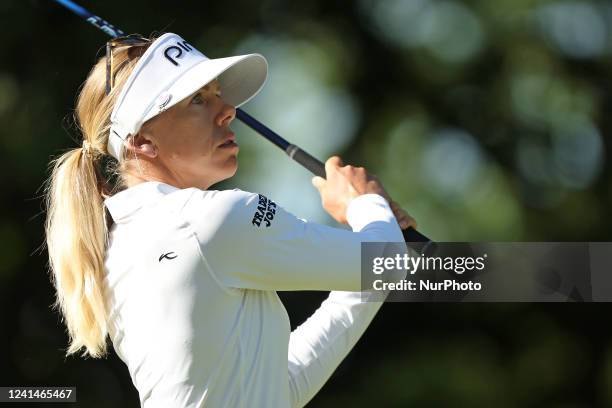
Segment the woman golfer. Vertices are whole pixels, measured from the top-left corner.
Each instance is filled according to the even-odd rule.
[[[155,40],[132,36],[108,42],[106,55],[92,69],[78,97],[76,115],[83,138],[82,147],[68,151],[55,161],[48,191],[47,242],[57,297],[70,337],[69,355],[80,351],[95,358],[105,355],[107,334],[120,358],[126,363],[143,407],[284,407],[305,405],[318,391],[360,337],[382,304],[361,302],[360,283],[360,243],[364,241],[402,242],[401,228],[415,223],[401,208],[390,209],[383,186],[362,169],[344,165],[336,156],[326,162],[326,179],[313,178],[327,212],[339,222],[351,225],[352,231],[319,225],[296,218],[265,196],[237,190],[209,191],[210,186],[236,174],[238,145],[230,127],[236,108],[258,94],[267,76],[267,60],[256,54],[210,60],[179,36],[168,32]],[[287,314],[275,291],[280,290],[332,290],[331,294],[311,317],[291,334]]]

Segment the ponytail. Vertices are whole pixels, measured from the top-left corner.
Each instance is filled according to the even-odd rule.
[[[123,174],[127,161],[120,165],[109,158],[107,146],[111,114],[116,98],[142,54],[130,55],[131,46],[123,46],[116,49],[113,53],[117,68],[113,73],[115,84],[110,93],[106,93],[107,66],[105,58],[100,58],[91,71],[78,96],[76,111],[76,119],[82,138],[83,147],[66,152],[51,163],[52,170],[46,191],[47,218],[46,223],[46,237],[52,281],[56,290],[56,306],[60,310],[68,330],[69,339],[68,356],[83,349],[83,356],[102,357],[107,353],[106,340],[108,332],[108,315],[105,281],[105,256],[108,234],[108,224],[103,199],[124,186]]]
[[[104,292],[104,263],[107,235],[107,224],[102,195],[94,158],[88,149],[78,148],[66,152],[52,163],[53,168],[47,193],[47,219],[46,224],[47,244],[53,281],[57,295],[55,304],[61,311],[67,326],[70,341],[67,355],[72,354],[84,348],[84,353],[96,358],[106,355],[107,317]]]

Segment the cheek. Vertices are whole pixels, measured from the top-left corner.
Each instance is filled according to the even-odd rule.
[[[212,123],[202,119],[194,119],[179,122],[174,126],[168,130],[166,139],[167,151],[174,153],[174,155],[178,155],[191,157],[208,155],[211,152],[214,145],[214,136]]]

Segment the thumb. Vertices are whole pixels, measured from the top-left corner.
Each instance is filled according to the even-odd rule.
[[[320,192],[323,187],[325,183],[326,180],[324,178],[317,176],[316,176],[312,178],[312,182],[313,186],[317,188]]]

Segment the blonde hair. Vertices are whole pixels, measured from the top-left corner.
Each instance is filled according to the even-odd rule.
[[[103,200],[123,184],[121,175],[125,169],[125,164],[118,166],[115,160],[106,160],[110,157],[106,147],[110,124],[110,116],[117,96],[142,53],[134,54],[133,49],[138,47],[143,51],[148,46],[123,46],[113,51],[113,64],[115,68],[115,83],[110,93],[106,96],[106,60],[103,56],[91,70],[78,96],[75,119],[83,139],[83,147],[69,150],[51,162],[51,175],[47,182],[46,195],[47,216],[46,221],[46,237],[52,281],[56,291],[56,300],[54,306],[60,310],[67,328],[69,339],[68,356],[83,349],[83,356],[102,357],[107,353],[106,338],[108,333],[104,278],[104,262],[110,221],[107,217]],[[109,173],[108,162],[112,163],[110,173],[118,177],[119,182],[111,183],[104,173]]]

